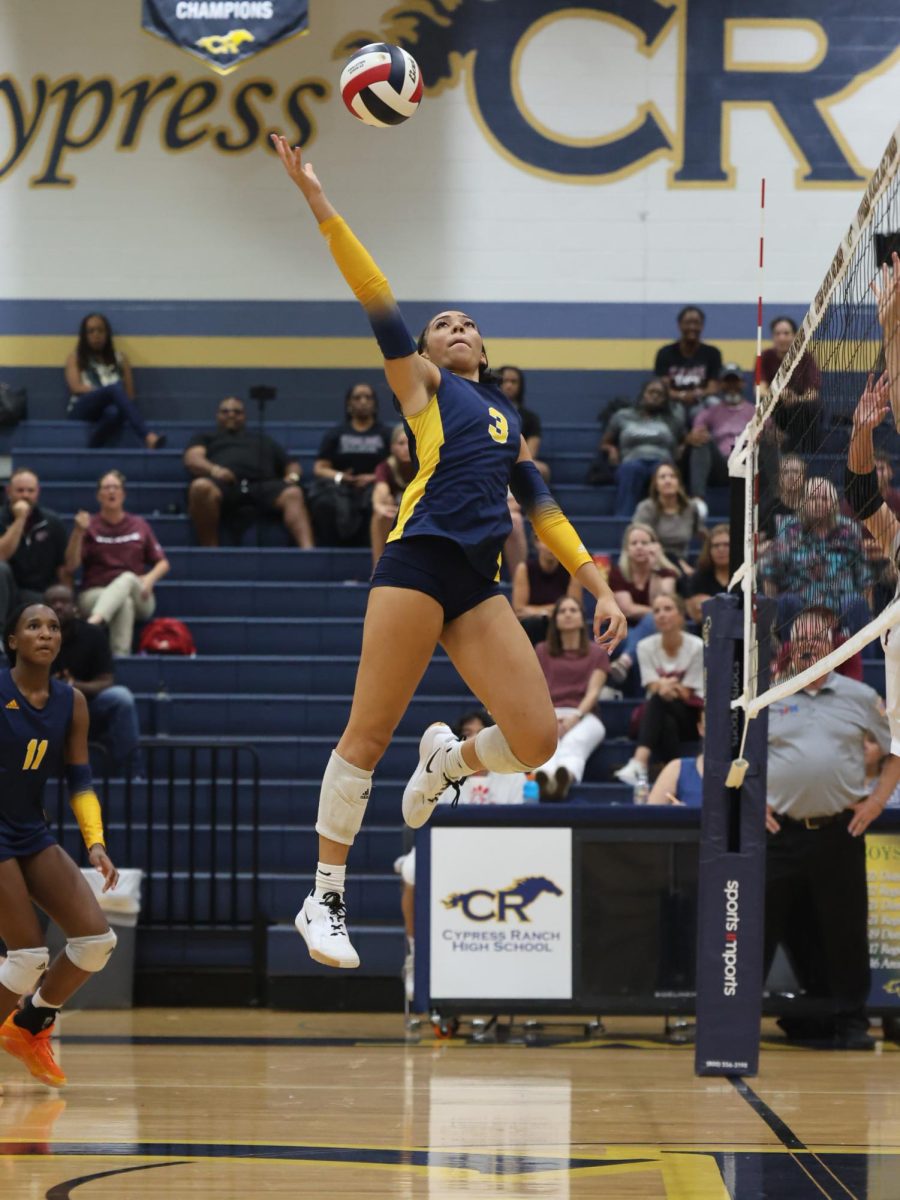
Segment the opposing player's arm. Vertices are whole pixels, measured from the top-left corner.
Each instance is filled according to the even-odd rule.
[[[611,651],[627,634],[627,622],[606,582],[601,576],[580,538],[554,499],[532,460],[525,439],[520,437],[520,454],[511,474],[510,486],[517,501],[530,520],[540,541],[551,550],[570,574],[595,597],[594,632],[595,641]],[[601,626],[605,623],[606,629],[601,634]]]
[[[896,426],[900,430],[900,255],[894,250],[890,266],[882,263],[881,277],[872,282],[871,287],[876,299],[878,317],[882,328],[886,372],[892,387],[890,400]]]
[[[407,328],[385,277],[372,258],[328,200],[310,164],[303,164],[300,148],[292,148],[284,137],[273,134],[272,141],[287,173],[306,199],[340,271],[365,310],[382,353],[386,378],[399,403],[404,416],[412,416],[424,409],[439,386],[440,374],[436,366],[417,352],[416,344]]]
[[[854,516],[860,520],[880,545],[886,557],[892,557],[896,537],[900,529],[900,523],[885,503],[879,489],[874,454],[873,433],[888,413],[891,390],[889,375],[885,372],[877,382],[871,374],[854,412],[852,433],[848,454],[845,494]]]

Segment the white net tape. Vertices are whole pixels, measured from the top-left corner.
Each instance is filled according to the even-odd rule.
[[[897,566],[856,519],[845,497],[845,474],[854,413],[870,373],[877,375],[900,362],[900,329],[877,307],[872,285],[893,287],[892,250],[900,250],[900,130],[898,126],[862,197],[811,306],[769,385],[758,392],[756,411],[730,458],[730,472],[745,481],[744,561],[733,582],[741,584],[745,609],[744,692],[736,702],[749,717],[847,662],[900,619],[900,601],[895,600]],[[888,504],[900,510],[900,492],[891,492],[893,472],[900,461],[900,440],[892,416],[874,432],[880,486]],[[770,686],[761,691],[755,621],[757,596],[771,596],[776,609]],[[894,411],[900,413],[900,375],[891,380]]]

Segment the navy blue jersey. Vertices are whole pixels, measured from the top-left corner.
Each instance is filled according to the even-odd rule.
[[[510,474],[520,454],[520,418],[499,389],[462,378],[440,368],[441,381],[437,391],[423,410],[405,421],[417,473],[404,492],[395,526],[387,540],[391,542],[418,535],[440,536],[458,543],[476,570],[492,580],[499,576],[499,557],[511,527],[507,499]]]
[[[43,820],[43,791],[48,776],[59,772],[63,759],[65,744],[72,718],[74,694],[72,687],[56,680],[50,680],[50,694],[46,705],[41,709],[34,708],[18,690],[8,668],[0,671],[0,801],[0,818],[11,825],[21,825]]]

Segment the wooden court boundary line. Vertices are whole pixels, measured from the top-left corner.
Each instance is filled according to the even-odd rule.
[[[803,1172],[827,1200],[839,1200],[827,1191],[802,1160],[801,1155],[807,1155],[828,1175],[834,1180],[850,1200],[859,1200],[856,1196],[822,1160],[816,1152],[803,1143],[786,1122],[749,1086],[743,1078],[731,1076],[727,1080],[779,1140]]]

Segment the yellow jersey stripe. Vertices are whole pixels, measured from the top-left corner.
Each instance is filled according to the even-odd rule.
[[[388,543],[402,538],[405,526],[412,515],[437,467],[444,442],[444,431],[437,396],[433,395],[427,406],[414,416],[407,418],[407,423],[414,434],[419,468],[416,475],[404,491],[396,525],[387,538]]]

